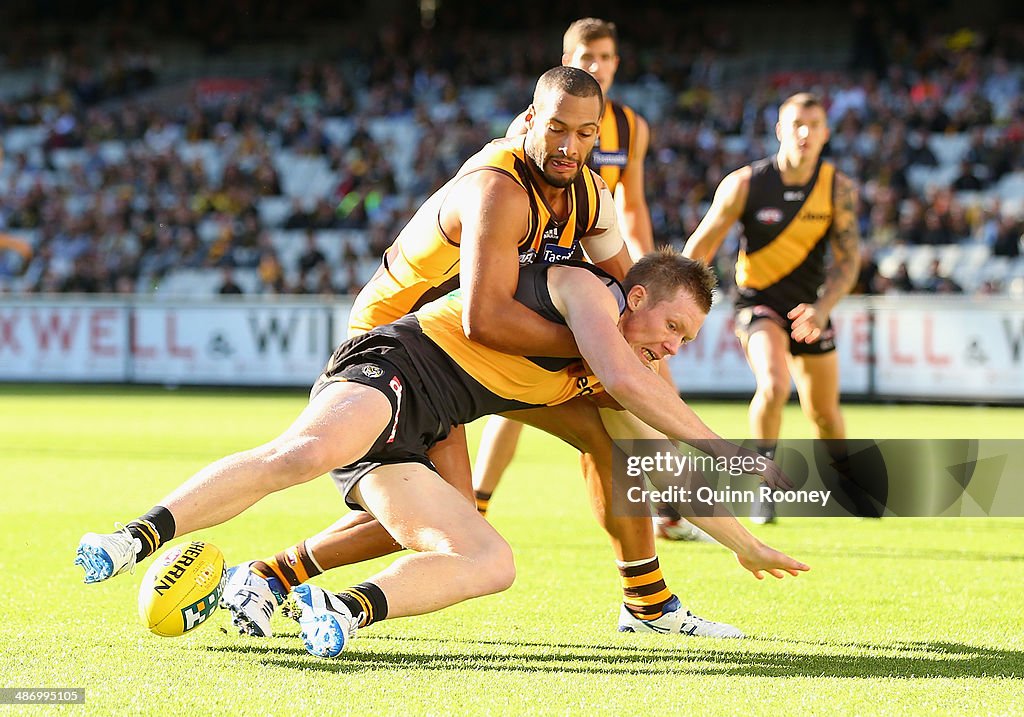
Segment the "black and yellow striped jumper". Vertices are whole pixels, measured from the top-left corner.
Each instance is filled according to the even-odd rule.
[[[520,266],[538,262],[556,263],[583,258],[580,239],[595,231],[600,209],[600,198],[593,171],[584,166],[568,190],[568,211],[565,217],[556,218],[546,201],[536,178],[529,170],[524,148],[525,136],[493,140],[463,165],[457,175],[427,200],[385,253],[381,267],[356,298],[349,322],[349,334],[354,335],[391,322],[458,287],[459,283],[460,244],[446,235],[440,224],[440,215],[445,199],[455,184],[467,175],[481,171],[492,171],[504,174],[520,185],[529,196],[530,204],[529,228],[518,245]]]
[[[801,303],[814,303],[826,277],[825,263],[828,237],[833,222],[835,166],[829,162],[821,160],[807,184],[796,186],[783,184],[777,158],[773,156],[752,163],[748,196],[741,220],[743,231],[736,267],[737,300],[735,305],[737,332],[746,331],[754,320],[767,319],[777,322],[788,333],[792,327],[786,313]],[[834,350],[833,333],[829,324],[818,343],[808,344],[790,341],[791,353],[823,353]]]

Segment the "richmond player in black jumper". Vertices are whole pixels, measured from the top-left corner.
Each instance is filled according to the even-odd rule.
[[[859,233],[856,218],[857,191],[854,182],[819,157],[829,137],[825,110],[816,96],[801,92],[782,102],[776,131],[780,144],[778,154],[731,172],[718,187],[710,209],[684,247],[686,257],[710,260],[735,222],[742,222],[743,237],[736,267],[739,297],[736,303],[736,331],[758,385],[749,409],[750,432],[766,454],[772,455],[780,432],[783,408],[790,395],[790,375],[795,382],[802,409],[821,439],[845,439],[845,430],[839,402],[839,367],[829,315],[838,302],[853,286],[859,271]],[[774,520],[774,507],[766,504],[755,511],[754,519],[762,523]],[[826,261],[826,247],[831,246],[831,261]]]

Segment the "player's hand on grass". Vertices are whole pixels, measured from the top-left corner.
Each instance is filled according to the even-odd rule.
[[[806,343],[812,343],[818,340],[828,321],[828,314],[821,311],[813,304],[801,303],[788,312],[787,316],[792,322],[791,336],[796,341]]]
[[[810,567],[769,546],[757,541],[747,550],[742,553],[737,553],[737,559],[741,566],[749,571],[759,580],[764,579],[764,572],[778,579],[784,578],[785,572],[795,577],[801,572],[809,571]]]

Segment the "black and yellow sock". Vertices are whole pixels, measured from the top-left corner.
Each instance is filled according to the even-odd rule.
[[[492,494],[480,491],[475,491],[475,499],[478,512],[482,515],[486,515]]]
[[[349,609],[353,615],[361,618],[359,626],[361,628],[376,622],[384,620],[387,616],[388,609],[386,597],[381,589],[371,582],[365,582],[338,592],[337,596]]]
[[[136,556],[136,560],[141,560],[152,554],[162,545],[174,537],[176,527],[174,518],[166,508],[158,505],[139,518],[128,523],[125,527],[132,536],[140,541],[141,547]]]
[[[288,590],[307,581],[323,572],[306,547],[306,541],[302,541],[296,545],[263,560],[254,561],[252,571],[268,580],[276,577]]]
[[[658,557],[646,560],[623,562],[617,561],[622,584],[625,607],[637,618],[643,620],[653,620],[662,617],[664,606],[672,599],[673,595],[666,585],[660,569]]]

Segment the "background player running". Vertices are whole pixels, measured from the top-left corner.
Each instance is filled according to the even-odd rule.
[[[735,327],[757,385],[749,410],[749,429],[766,456],[773,456],[781,425],[783,409],[790,395],[790,378],[794,379],[802,408],[820,439],[845,439],[845,430],[839,402],[839,367],[830,315],[833,308],[853,287],[859,271],[859,232],[856,215],[857,191],[854,182],[820,157],[830,133],[822,103],[811,93],[798,93],[785,100],[780,107],[776,133],[780,143],[778,153],[732,172],[720,183],[710,209],[684,247],[684,255],[710,262],[734,222],[742,222],[743,234],[736,266],[737,297]],[[769,503],[755,507],[754,521],[773,522],[774,506]],[[826,248],[831,247],[831,260],[826,262]]]

